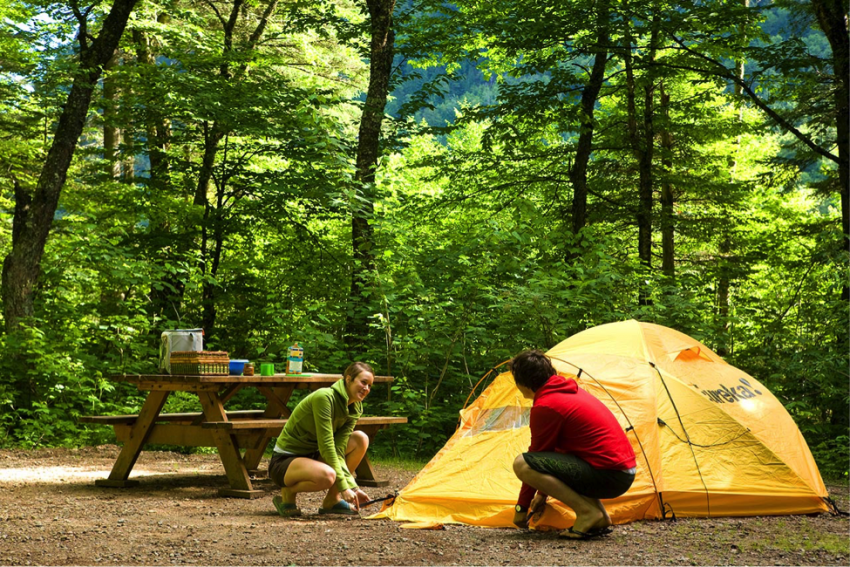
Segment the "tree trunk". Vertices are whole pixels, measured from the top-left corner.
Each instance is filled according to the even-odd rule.
[[[155,106],[151,100],[146,105],[146,118],[145,127],[150,165],[150,174],[149,183],[153,189],[167,191],[171,190],[170,173],[170,164],[168,154],[171,132],[169,122]],[[138,63],[146,67],[142,72],[142,76],[155,65],[155,56],[152,51],[149,39],[143,31],[134,28],[133,33],[133,39],[136,46]]]
[[[729,314],[730,310],[730,292],[731,284],[729,267],[730,263],[731,241],[729,230],[728,213],[724,204],[719,247],[719,274],[717,286],[717,299],[718,305],[717,312],[719,333],[717,351],[718,356],[727,356],[730,352],[731,343]],[[745,75],[745,63],[743,59],[738,59],[735,65],[735,74],[740,81],[735,83],[735,94],[738,99],[744,94],[742,83]],[[731,169],[734,182],[737,173],[738,161],[737,153],[741,151],[741,139],[740,134],[736,141],[736,154]],[[743,104],[738,115],[739,122],[743,122]],[[745,7],[749,7],[749,0],[742,0]]]
[[[222,216],[224,212],[223,204],[225,189],[224,182],[217,188],[216,207],[212,211],[213,250],[205,266],[205,274],[213,278],[217,276],[224,244],[223,220]],[[205,278],[202,293],[202,323],[207,339],[211,341],[215,340],[217,312],[217,286]]]
[[[123,157],[120,162],[120,172],[121,180],[127,183],[133,183],[135,179],[135,133],[133,116],[132,112],[128,112],[126,120],[123,125],[122,135]],[[131,100],[133,95],[131,86],[127,85],[121,89],[126,100]]]
[[[834,92],[836,115],[836,140],[838,152],[839,191],[841,198],[841,208],[842,228],[844,240],[842,249],[850,255],[850,44],[850,36],[848,32],[848,20],[844,0],[811,0],[819,24],[831,47],[833,72],[837,82]],[[842,288],[842,298],[846,301],[850,300],[850,288],[845,284]]]
[[[639,240],[639,257],[642,264],[648,269],[652,269],[652,232],[653,180],[652,163],[654,151],[654,127],[653,123],[654,101],[654,85],[650,84],[644,87],[643,141],[638,151],[639,163],[639,207],[638,218]]]
[[[208,200],[209,184],[211,180],[220,143],[224,137],[225,133],[217,123],[210,124],[204,123],[204,150],[193,202],[197,206],[206,206]]]
[[[209,202],[209,185],[212,178],[219,147],[222,140],[231,132],[231,126],[216,120],[211,124],[204,122],[204,151],[193,200],[194,205],[204,207],[204,218],[201,228],[202,238],[200,248],[200,260],[202,272],[206,274],[214,274],[218,268],[218,264],[224,245],[225,235],[222,223],[223,212],[221,199],[217,199],[217,205],[213,208]],[[234,70],[226,59],[237,48],[249,53],[256,49],[268,23],[280,0],[270,0],[266,6],[260,19],[247,41],[240,47],[238,42],[234,43],[234,34],[240,15],[244,13],[245,0],[233,0],[228,20],[221,19],[223,26],[223,54],[225,58],[219,69],[220,74],[225,80],[237,81],[248,71],[248,62],[243,63]],[[210,284],[205,282],[202,293],[204,327],[210,326],[207,336],[211,337],[216,320],[215,291],[211,289]],[[208,252],[210,222],[213,223],[213,250]]]
[[[665,178],[661,186],[661,219],[662,245],[662,272],[669,278],[675,278],[674,251],[674,201],[673,188],[671,183],[673,159],[673,138],[670,128],[670,116],[669,112],[670,98],[669,93],[665,92],[664,83],[660,83],[660,97],[661,107],[665,122],[665,127],[661,134],[661,143],[664,153],[662,159],[662,166]]]
[[[720,333],[717,353],[720,357],[729,355],[729,327],[730,293],[729,256],[731,249],[731,242],[727,232],[725,230],[719,245],[720,264],[717,293],[718,297],[718,321],[720,325]]]
[[[12,249],[3,262],[2,293],[6,332],[16,329],[22,320],[33,315],[33,293],[40,270],[40,264],[59,199],[78,140],[82,132],[95,87],[105,66],[116,50],[130,14],[138,0],[115,0],[98,36],[90,44],[85,16],[79,13],[80,27],[78,38],[80,43],[80,63],[58,123],[57,129],[40,174],[30,202],[27,198],[16,200],[13,224]]]
[[[638,209],[637,213],[638,235],[638,253],[641,264],[649,271],[652,267],[652,208],[653,186],[652,165],[654,145],[654,129],[653,125],[654,105],[654,80],[651,75],[652,65],[654,61],[658,30],[658,19],[656,15],[653,22],[648,59],[647,72],[650,76],[645,80],[644,93],[644,104],[641,128],[638,127],[636,97],[637,86],[634,74],[634,63],[632,55],[632,44],[631,23],[626,19],[624,39],[624,60],[626,72],[627,94],[628,129],[631,148],[638,162]],[[637,298],[640,305],[651,305],[650,292],[642,277]]]
[[[103,136],[104,158],[107,162],[108,172],[113,179],[121,178],[121,165],[117,155],[118,146],[120,142],[120,129],[116,126],[118,102],[118,89],[117,80],[112,73],[118,62],[118,51],[117,49],[104,67],[103,88]]]
[[[217,259],[220,255],[223,239],[220,233],[221,229],[218,208],[209,202],[208,194],[219,146],[225,134],[215,122],[211,127],[204,123],[204,152],[194,199],[195,206],[204,206],[204,213],[201,229],[200,258],[201,270],[204,275],[213,275],[217,268]],[[202,289],[202,314],[203,326],[207,340],[211,339],[216,316],[215,293],[211,288],[212,284],[205,280]],[[213,250],[209,251],[210,232],[212,232]]]
[[[368,334],[367,320],[363,308],[365,302],[363,297],[370,275],[374,270],[373,233],[369,220],[373,211],[372,203],[375,197],[375,178],[380,152],[380,135],[388,94],[394,51],[393,13],[396,0],[366,0],[371,19],[370,68],[369,84],[360,124],[357,150],[355,179],[364,199],[362,206],[357,200],[352,219],[352,235],[354,266],[346,324],[345,341],[352,354],[361,349]]]
[[[575,161],[570,172],[570,178],[574,193],[572,207],[572,232],[576,236],[586,224],[587,196],[587,170],[592,148],[592,142],[594,130],[594,109],[602,86],[604,82],[608,56],[609,26],[610,17],[608,0],[604,0],[599,3],[596,23],[597,27],[596,52],[593,66],[588,81],[583,90],[581,100],[580,131],[576,149]]]
[[[145,104],[145,135],[150,167],[148,181],[148,185],[152,192],[162,195],[170,195],[174,189],[171,177],[171,166],[168,153],[171,136],[170,123],[156,106],[155,101],[147,100]],[[181,277],[167,271],[162,282],[157,282],[151,287],[149,312],[153,317],[181,319],[182,307],[185,284]],[[173,233],[170,216],[151,210],[151,222],[150,229],[154,246],[159,248],[152,251],[155,262],[160,263],[180,260],[188,250],[188,239],[179,237]],[[135,44],[140,75],[152,81],[156,63],[156,55],[150,38],[141,30],[133,29],[133,40]],[[160,13],[158,21],[162,22],[168,17]],[[166,246],[169,251],[163,256],[162,252]]]

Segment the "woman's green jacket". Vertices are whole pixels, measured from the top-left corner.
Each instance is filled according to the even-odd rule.
[[[297,455],[307,455],[318,451],[323,461],[335,471],[337,488],[340,492],[357,486],[353,476],[345,463],[345,453],[350,436],[363,410],[362,403],[358,402],[348,405],[349,399],[344,380],[341,379],[329,387],[319,389],[311,393],[299,403],[286,423],[275,445],[275,450]]]

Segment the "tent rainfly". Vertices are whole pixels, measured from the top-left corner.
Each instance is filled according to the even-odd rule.
[[[615,523],[620,524],[642,519],[659,519],[672,516],[695,517],[807,514],[829,511],[831,501],[811,453],[798,428],[780,402],[758,381],[727,363],[701,343],[680,332],[661,326],[632,320],[598,326],[572,336],[547,352],[559,373],[576,379],[581,387],[601,400],[615,415],[632,442],[639,472],[628,493],[604,503]],[[531,402],[520,395],[509,372],[500,374],[469,407],[463,409],[459,428],[440,451],[388,506],[372,517],[414,522],[462,523],[490,527],[510,527],[520,483],[511,469],[514,458],[528,448],[530,437],[528,424]],[[563,529],[572,525],[575,518],[570,509],[550,500],[545,514],[532,527],[539,529]]]

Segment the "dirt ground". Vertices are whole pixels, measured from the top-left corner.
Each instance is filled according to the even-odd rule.
[[[690,519],[663,522],[649,521],[620,526],[607,538],[584,542],[560,541],[554,533],[535,533],[514,529],[489,529],[450,525],[443,531],[408,530],[389,520],[327,519],[316,514],[320,497],[308,497],[299,502],[307,516],[288,521],[276,515],[271,500],[276,491],[270,480],[256,482],[268,495],[252,501],[218,497],[217,489],[227,483],[217,455],[186,455],[164,452],[143,452],[132,475],[141,485],[126,489],[98,488],[92,481],[106,476],[119,451],[115,445],[74,450],[0,451],[0,565],[617,565],[850,565],[850,524],[847,517],[816,516]],[[404,487],[415,472],[376,465],[381,476],[391,480],[391,487],[371,490],[373,498]],[[828,486],[841,510],[848,510],[848,486]]]

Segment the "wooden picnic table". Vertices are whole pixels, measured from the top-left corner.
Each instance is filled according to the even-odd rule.
[[[81,422],[111,425],[123,446],[108,478],[95,480],[96,486],[123,487],[139,484],[129,476],[145,444],[163,444],[193,447],[217,447],[230,486],[219,490],[219,495],[244,498],[259,498],[264,492],[253,488],[252,478],[260,475],[258,468],[269,441],[277,437],[291,412],[287,404],[294,390],[327,387],[343,377],[338,374],[313,374],[260,376],[206,375],[144,375],[124,374],[111,376],[111,380],[136,384],[139,390],[149,392],[138,415],[110,416],[83,416]],[[224,406],[242,388],[255,388],[266,398],[267,404],[264,410],[227,411]],[[192,392],[198,396],[202,411],[197,413],[162,413],[162,409],[170,393],[177,391]],[[371,440],[376,433],[394,423],[407,423],[406,417],[367,417],[360,417],[356,428],[367,434]],[[384,486],[389,483],[377,479],[367,454],[354,473],[360,486]],[[374,384],[392,383],[392,376],[375,376]]]

